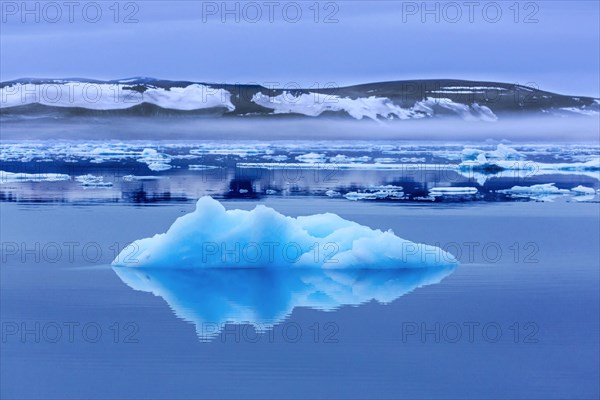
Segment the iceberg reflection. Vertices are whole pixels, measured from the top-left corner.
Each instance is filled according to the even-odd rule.
[[[194,324],[200,339],[207,339],[203,327],[207,325],[222,327],[226,324],[252,324],[259,331],[271,328],[286,319],[297,306],[326,311],[332,311],[344,305],[357,305],[373,300],[386,304],[421,286],[438,283],[455,270],[454,266],[431,268],[365,269],[293,269],[279,270],[270,268],[242,269],[185,269],[131,268],[114,266],[114,270],[123,282],[135,290],[149,292],[164,299],[177,317]],[[212,336],[219,335],[217,329]]]

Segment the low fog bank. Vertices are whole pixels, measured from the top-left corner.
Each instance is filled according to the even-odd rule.
[[[172,118],[117,117],[89,118],[73,118],[66,120],[40,119],[18,120],[5,120],[0,122],[0,140],[58,139],[75,140],[276,140],[312,139],[319,140],[411,140],[456,141],[508,140],[518,142],[544,141],[557,142],[600,142],[600,118],[596,116],[529,116],[523,117],[504,118],[495,122],[469,121],[448,118],[376,122],[371,120],[317,119],[288,117],[274,120],[262,118],[200,118],[196,117]]]

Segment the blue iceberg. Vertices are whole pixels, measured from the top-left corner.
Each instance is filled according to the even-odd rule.
[[[391,231],[375,230],[330,213],[290,218],[262,204],[250,211],[240,210],[226,210],[223,205],[210,197],[203,197],[198,200],[195,211],[177,219],[167,232],[133,242],[122,251],[113,262],[114,266],[145,268],[284,268],[288,267],[309,268],[373,268],[377,269],[456,266],[457,262],[453,256],[437,247],[415,243],[398,237]]]

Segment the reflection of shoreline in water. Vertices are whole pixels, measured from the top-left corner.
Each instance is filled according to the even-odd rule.
[[[126,267],[113,267],[122,281],[135,290],[149,292],[164,299],[177,317],[194,324],[198,335],[202,337],[206,324],[222,327],[227,323],[254,325],[258,330],[269,329],[285,320],[297,306],[326,311],[332,311],[344,305],[357,305],[373,300],[386,304],[422,286],[438,283],[453,272],[456,267],[403,269],[339,269],[335,270],[290,268],[282,271],[264,268],[250,269],[146,269]]]
[[[242,200],[275,197],[289,197],[314,196],[352,201],[403,202],[413,203],[448,202],[478,202],[527,201],[512,197],[505,192],[516,186],[531,186],[551,183],[568,190],[582,185],[597,191],[600,186],[600,172],[582,172],[576,171],[542,175],[519,176],[513,171],[485,175],[473,173],[463,175],[452,170],[378,171],[362,171],[342,170],[336,171],[335,179],[329,182],[309,171],[287,169],[278,171],[226,169],[218,168],[208,171],[182,171],[171,175],[131,177],[111,175],[111,171],[103,171],[96,176],[107,185],[84,185],[73,179],[58,181],[13,181],[0,183],[0,202],[71,203],[85,203],[166,204],[177,202],[191,202],[206,195],[221,199],[238,199]],[[456,192],[448,190],[441,196],[435,191],[441,188],[456,188]],[[581,193],[573,192],[570,196],[562,196],[571,201]],[[303,179],[289,179],[299,173],[303,173]],[[459,189],[468,189],[471,193],[461,193]]]
[[[318,142],[266,142],[258,141],[157,143],[153,142],[43,142],[37,143],[0,143],[0,201],[69,203],[88,202],[142,204],[161,204],[194,200],[204,196],[227,199],[255,199],[282,196],[312,196],[340,198],[352,201],[421,202],[526,201],[531,199],[511,197],[507,191],[514,187],[554,184],[560,189],[571,189],[581,186],[597,191],[600,187],[600,148],[595,144],[553,145],[453,144],[386,142],[379,143],[326,141]],[[569,201],[582,201],[581,193],[575,192],[563,197]]]

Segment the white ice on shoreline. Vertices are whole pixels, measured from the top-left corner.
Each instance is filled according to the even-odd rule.
[[[15,173],[3,171],[0,170],[0,184],[6,183],[23,182],[46,182],[65,181],[70,180],[70,176],[66,174],[50,173]]]
[[[231,93],[223,89],[215,89],[205,85],[194,84],[184,87],[172,87],[168,90],[156,87],[148,87],[143,93],[133,90],[130,85],[120,84],[98,83],[66,82],[64,83],[38,84],[24,84],[20,83],[0,88],[0,108],[4,108],[34,104],[38,104],[56,107],[76,107],[93,110],[116,110],[130,108],[143,103],[153,104],[165,109],[182,110],[186,111],[215,108],[225,108],[229,111],[236,110],[231,101]]]
[[[411,108],[403,108],[395,104],[390,98],[376,96],[352,98],[313,92],[300,94],[296,96],[288,92],[275,96],[268,96],[259,92],[253,96],[252,101],[261,106],[273,110],[273,114],[288,114],[292,113],[315,117],[327,111],[334,112],[344,111],[354,118],[360,120],[364,118],[369,118],[373,120],[386,119],[398,119],[402,120],[417,119],[434,116],[440,110],[447,110],[466,120],[496,121],[497,117],[490,108],[474,103],[470,105],[455,102],[447,98],[436,98],[430,97],[416,102]]]

